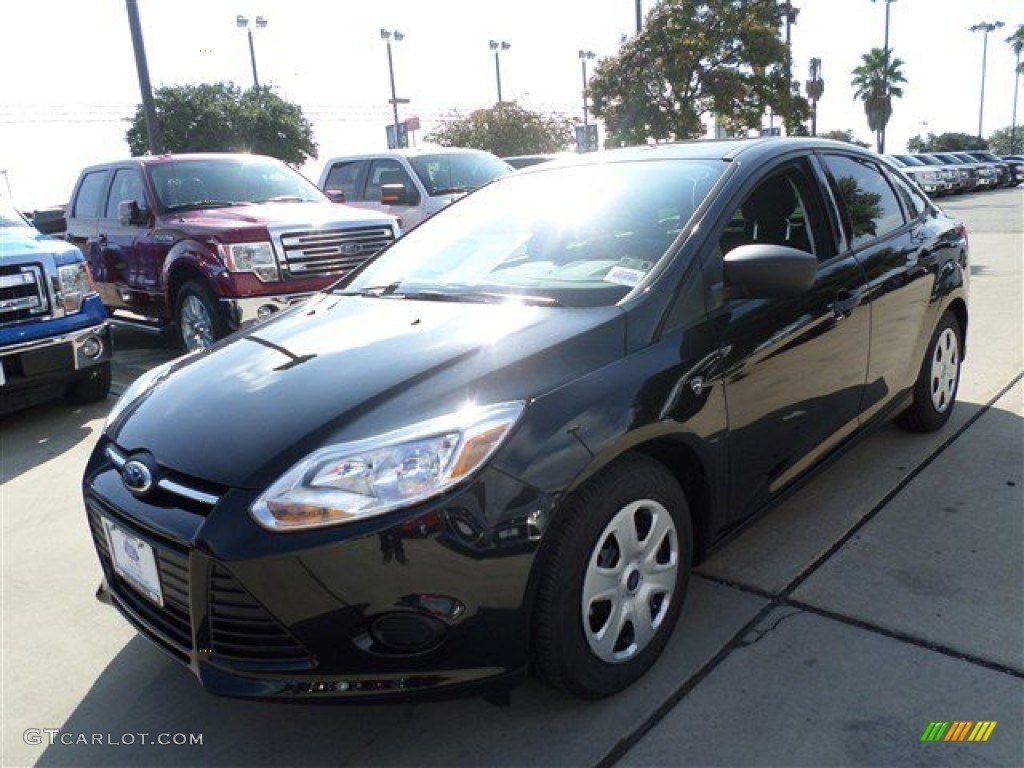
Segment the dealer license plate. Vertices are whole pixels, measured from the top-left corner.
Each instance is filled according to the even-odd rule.
[[[157,569],[155,552],[146,542],[130,534],[108,519],[104,519],[114,569],[118,575],[132,587],[149,599],[162,607],[164,603]]]

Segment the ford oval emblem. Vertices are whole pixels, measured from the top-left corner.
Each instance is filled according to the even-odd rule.
[[[142,495],[148,492],[153,486],[153,475],[149,468],[141,462],[136,460],[132,460],[125,463],[121,471],[122,479],[125,486],[130,492],[136,495]]]
[[[362,245],[358,243],[345,243],[340,246],[340,250],[342,254],[347,256],[356,255],[362,252]]]

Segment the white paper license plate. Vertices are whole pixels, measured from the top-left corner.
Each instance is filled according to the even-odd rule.
[[[163,599],[156,563],[155,551],[144,541],[130,534],[109,520],[104,518],[113,565],[116,573],[130,585],[146,597],[162,607]]]

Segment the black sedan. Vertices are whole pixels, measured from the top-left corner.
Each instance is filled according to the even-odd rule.
[[[547,164],[496,181],[433,217],[334,288],[203,353],[193,353],[143,376],[119,399],[84,473],[84,501],[104,578],[98,595],[217,694],[255,698],[381,700],[505,691],[531,669],[552,684],[581,698],[602,698],[636,681],[657,660],[681,614],[691,566],[724,536],[873,426],[894,417],[912,431],[939,430],[954,409],[967,325],[967,234],[893,167],[850,145],[807,139],[771,139],[637,148]]]

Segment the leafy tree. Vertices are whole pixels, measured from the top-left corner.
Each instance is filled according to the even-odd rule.
[[[869,144],[858,139],[854,135],[852,130],[833,130],[825,132],[819,132],[818,138],[821,138],[844,142],[867,148]]]
[[[272,156],[294,165],[300,165],[316,154],[317,146],[313,139],[312,127],[299,106],[284,100],[268,86],[244,90],[230,82],[160,87],[154,94],[155,109],[167,152],[242,151]],[[124,137],[133,155],[144,154],[149,150],[143,108],[140,104]]]
[[[998,155],[1018,154],[1011,149],[1011,126],[1007,126],[993,132],[988,138],[987,143],[990,150]],[[1016,136],[1016,145],[1018,149],[1024,145],[1024,126],[1018,125],[1015,132]]]
[[[425,136],[425,141],[449,147],[466,147],[486,150],[500,157],[561,151],[567,148],[573,139],[573,121],[563,116],[530,111],[512,102],[504,102],[499,106],[477,110],[467,116],[446,120],[437,128]]]
[[[1004,41],[1009,44],[1016,57],[1015,72],[1014,113],[1014,124],[1010,130],[1007,147],[1009,151],[1002,154],[1016,154],[1020,146],[1024,145],[1021,139],[1021,127],[1016,126],[1016,111],[1019,76],[1024,73],[1024,64],[1021,60],[1021,56],[1024,51],[1024,24],[1019,24],[1013,33]]]
[[[790,52],[778,33],[786,8],[772,0],[663,0],[650,11],[642,31],[623,42],[617,55],[600,61],[589,84],[594,113],[605,121],[610,145],[641,144],[653,140],[677,140],[704,136],[704,117],[715,116],[730,135],[761,127],[763,113],[771,109],[792,133],[810,114],[808,102],[796,92],[789,80]]]
[[[927,140],[921,140],[920,137],[916,137],[908,142],[908,149],[913,152],[940,152],[974,150],[984,150],[988,149],[987,143],[973,135],[954,132],[939,134],[929,134]]]
[[[861,64],[852,71],[853,77],[851,84],[855,90],[854,97],[863,101],[869,128],[875,133],[877,152],[884,153],[884,131],[892,113],[892,98],[902,98],[903,91],[899,84],[907,82],[901,70],[904,63],[901,59],[890,54],[886,63],[886,51],[881,48],[874,48],[862,56]]]

